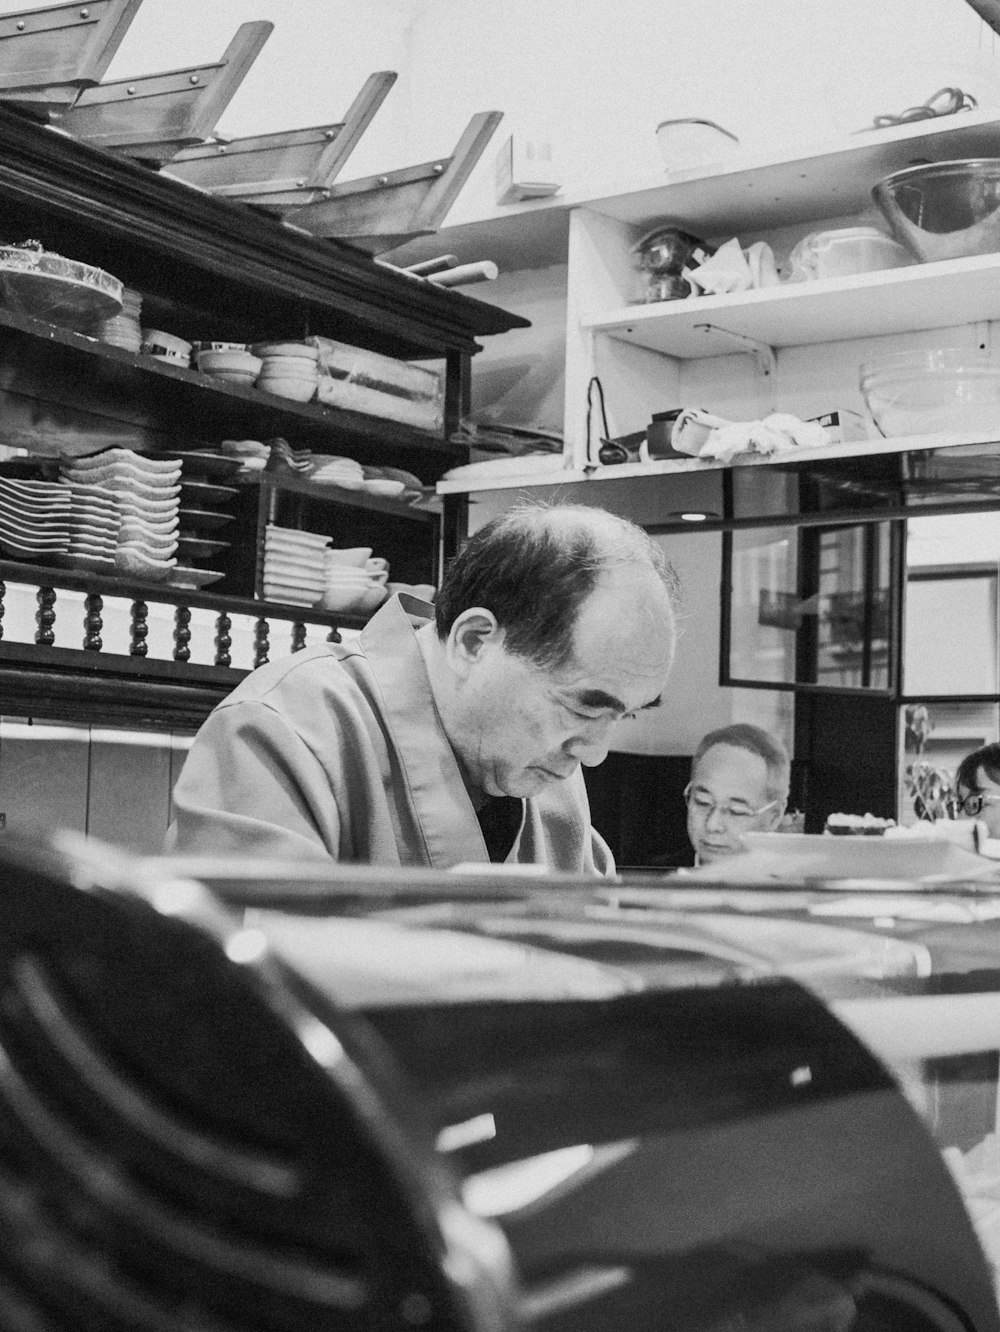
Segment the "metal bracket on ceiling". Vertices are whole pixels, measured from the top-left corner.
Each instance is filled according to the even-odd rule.
[[[699,323],[694,328],[707,333],[719,333],[736,340],[744,345],[744,350],[749,350],[754,356],[763,376],[773,379],[776,375],[777,363],[773,347],[766,343],[739,333],[734,332],[710,323]]]

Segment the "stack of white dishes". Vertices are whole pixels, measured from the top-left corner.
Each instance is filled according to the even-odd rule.
[[[110,574],[114,573],[121,519],[116,493],[96,484],[62,481],[61,486],[70,496],[70,537],[68,561],[71,565]]]
[[[92,329],[93,335],[103,342],[138,354],[142,348],[143,333],[140,324],[142,300],[142,294],[132,289],[124,288],[122,296],[122,308],[119,314],[97,322]]]
[[[32,562],[40,558],[66,555],[69,549],[70,527],[70,499],[63,487],[54,482],[16,480],[11,478],[0,478],[0,546],[6,554]]]
[[[350,490],[360,490],[366,487],[364,467],[352,459],[336,456],[313,458],[308,471],[309,479],[318,484],[331,485]]]
[[[196,356],[197,368],[202,372],[220,381],[249,387],[253,385],[262,367],[262,360],[247,350],[233,347],[225,349],[215,348],[198,352]]]
[[[322,597],[325,585],[325,553],[331,538],[321,534],[267,525],[264,540],[262,592],[265,600],[304,606],[315,606]]]
[[[253,347],[254,353],[262,359],[262,367],[255,384],[258,389],[299,402],[307,402],[314,396],[318,383],[318,348],[299,343],[259,343]]]
[[[330,549],[326,553],[325,586],[320,603],[323,609],[336,613],[367,614],[377,609],[387,598],[388,561],[380,557],[372,557],[371,548]]]
[[[65,481],[99,486],[114,495],[120,519],[115,565],[118,571],[132,576],[156,580],[167,578],[175,565],[181,470],[180,462],[173,459],[154,459],[127,449],[111,449],[98,454],[75,459],[62,465],[61,474]]]

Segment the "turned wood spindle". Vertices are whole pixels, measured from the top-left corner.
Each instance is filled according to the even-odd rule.
[[[191,637],[191,632],[189,627],[191,619],[191,610],[187,607],[182,605],[176,607],[174,615],[174,630],[173,634],[174,644],[173,659],[178,662],[185,663],[190,659],[190,652],[189,645]]]
[[[148,646],[146,641],[148,634],[148,607],[145,601],[137,599],[132,602],[130,614],[130,644],[129,651],[131,656],[146,657],[148,650]]]
[[[291,645],[291,650],[293,654],[303,650],[306,646],[306,636],[307,632],[305,623],[299,621],[295,621],[292,626]]]
[[[0,640],[3,636],[3,620],[5,612],[5,607],[6,583],[0,578]]]
[[[38,606],[35,617],[37,628],[34,636],[36,644],[40,646],[52,646],[54,642],[54,633],[56,593],[55,589],[50,587],[40,587],[35,595]]]
[[[269,658],[269,625],[267,619],[260,618],[256,620],[254,643],[254,669],[267,663]]]
[[[83,647],[86,651],[101,651],[103,644],[101,633],[103,626],[103,599],[99,594],[91,593],[85,596],[84,634]]]
[[[216,619],[215,652],[215,665],[226,667],[231,666],[231,656],[229,650],[232,644],[231,636],[229,632],[232,626],[232,620],[226,612],[222,610]]]

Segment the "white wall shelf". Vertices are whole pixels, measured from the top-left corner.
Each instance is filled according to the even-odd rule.
[[[1000,307],[1000,253],[830,279],[826,279],[722,295],[711,295],[627,307],[581,319],[582,327],[667,355],[687,359],[727,355],[744,350],[735,339],[724,336],[718,329],[779,348],[917,331],[931,327],[949,327],[994,319]]]
[[[619,482],[628,480],[724,470],[729,467],[805,465],[889,454],[914,453],[962,447],[983,446],[984,451],[991,451],[1000,445],[1000,431],[972,434],[938,434],[867,440],[800,449],[770,456],[749,455],[730,464],[698,459],[671,459],[579,469],[569,467],[515,474],[506,469],[495,477],[479,475],[472,478],[441,479],[437,484],[438,495],[450,495],[556,486]]]
[[[880,178],[915,162],[1000,154],[1000,118],[989,112],[968,112],[868,132],[764,155],[738,157],[707,171],[700,169],[614,184],[608,188],[567,191],[547,199],[502,206],[481,217],[462,217],[460,199],[452,224],[427,237],[418,238],[385,257],[396,263],[409,263],[446,253],[455,253],[461,262],[491,258],[504,270],[536,268],[566,262],[569,212],[582,206],[639,229],[670,218],[709,238],[857,213],[871,208],[870,186]]]

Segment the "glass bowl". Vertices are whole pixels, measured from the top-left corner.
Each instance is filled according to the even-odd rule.
[[[920,261],[928,262],[1000,251],[1000,158],[987,158],[918,165],[893,173],[878,183],[872,191],[873,198],[896,238]]]
[[[860,367],[860,390],[876,428],[884,438],[937,433],[977,433],[1000,428],[1000,363],[969,349],[949,348],[891,353],[867,362]]]

